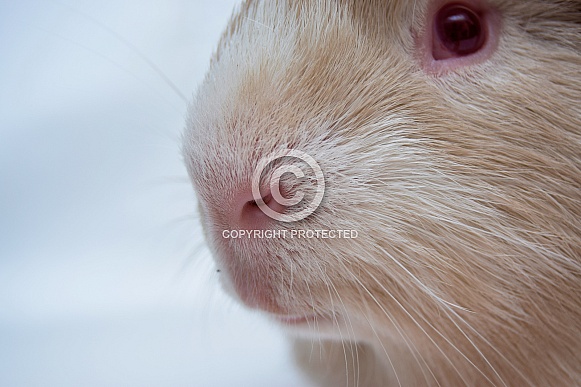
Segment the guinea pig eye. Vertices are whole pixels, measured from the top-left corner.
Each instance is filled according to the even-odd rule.
[[[439,10],[435,16],[433,32],[432,53],[435,60],[441,60],[467,56],[476,53],[484,46],[487,36],[487,30],[483,17],[473,10],[466,6],[461,4],[448,4]]]

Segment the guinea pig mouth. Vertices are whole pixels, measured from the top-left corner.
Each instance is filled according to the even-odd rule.
[[[301,315],[303,316],[297,315],[274,315],[273,318],[277,321],[285,325],[293,326],[309,324],[316,324],[318,320],[322,318],[322,317],[314,314],[312,315]]]
[[[313,312],[310,314],[278,315],[271,315],[272,319],[292,334],[307,335],[310,333],[314,333],[318,336],[324,333],[331,335],[328,337],[334,337],[332,333],[335,327],[339,322],[335,316],[327,314],[317,314]]]
[[[268,258],[268,262],[262,257],[246,255],[242,256],[234,253],[224,246],[220,246],[217,256],[221,270],[221,279],[226,291],[233,297],[249,308],[258,310],[279,316],[296,315],[288,308],[284,307],[284,303],[280,301],[280,295],[281,291],[276,284],[280,282],[274,275],[281,269],[276,269],[272,259]]]
[[[246,255],[242,257],[238,255],[224,255],[226,249],[222,248],[217,257],[219,262],[221,281],[227,293],[247,307],[265,313],[275,321],[287,327],[317,327],[321,324],[333,321],[333,314],[312,306],[301,297],[297,297],[296,293],[298,284],[290,285],[284,280],[289,277],[282,275],[279,263],[283,259],[275,255],[268,258],[268,262],[262,257]]]
[[[357,324],[348,319],[345,319],[339,314],[333,312],[327,313],[320,313],[316,310],[309,313],[281,315],[271,314],[269,317],[284,328],[289,334],[301,337],[321,338],[322,337],[337,340],[343,339],[346,332],[355,332],[354,329],[359,330]]]

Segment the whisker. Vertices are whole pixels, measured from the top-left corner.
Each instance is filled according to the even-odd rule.
[[[394,326],[404,341],[410,352],[418,364],[427,383],[428,383],[428,379],[420,362],[416,355],[416,352],[420,357],[435,381],[439,386],[439,383],[436,378],[431,369],[421,354],[403,331],[399,325],[388,311],[383,308],[383,307],[376,298],[360,280],[355,275],[352,271],[345,267],[347,271],[381,309],[384,314]],[[391,365],[399,385],[401,386],[401,383],[387,351],[383,344],[383,342],[378,335],[373,325],[368,318],[366,313],[362,313],[366,319],[379,342]]]
[[[357,387],[359,385],[360,371],[359,354],[359,350],[358,346],[355,342],[355,333],[353,325],[351,320],[351,316],[347,313],[342,314],[345,316],[349,325],[351,329],[351,333],[354,335],[350,339],[350,344],[352,349],[355,348],[355,358],[356,364],[354,364],[354,372],[357,373],[353,376],[356,378],[355,382]],[[342,310],[347,311],[347,309],[338,291],[330,278],[326,275],[329,284],[330,284],[338,298],[342,306]],[[353,358],[353,349],[351,352]]]
[[[425,329],[416,319],[383,285],[375,276],[369,272],[367,274],[379,285],[406,314],[426,336],[450,364],[460,377],[465,384],[469,385],[462,374],[445,352],[426,331]],[[418,314],[422,320],[450,345],[458,353],[466,360],[481,374],[492,384],[495,385],[481,369],[477,366],[455,345],[451,341],[420,314],[415,309],[411,309]]]
[[[96,25],[104,31],[106,32],[125,46],[132,52],[138,56],[146,65],[160,77],[163,81],[184,103],[188,103],[188,99],[163,71],[136,46],[121,35],[106,25],[93,17],[69,5],[56,0],[52,0],[52,2],[67,9],[71,12],[76,14]],[[94,52],[96,51],[92,50],[90,51]]]

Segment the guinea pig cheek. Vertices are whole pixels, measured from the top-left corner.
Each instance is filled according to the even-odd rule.
[[[429,5],[424,30],[416,34],[416,53],[421,65],[428,74],[441,75],[484,62],[490,58],[497,50],[501,27],[501,19],[499,11],[483,1],[473,0],[458,2],[446,0],[435,0]]]

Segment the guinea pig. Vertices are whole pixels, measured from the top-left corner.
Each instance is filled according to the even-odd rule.
[[[183,145],[187,169],[198,198],[200,218],[224,288],[247,308],[260,310],[292,336],[296,362],[320,386],[581,386],[581,0],[311,0],[245,1],[235,13],[217,47],[206,76],[190,104]]]

